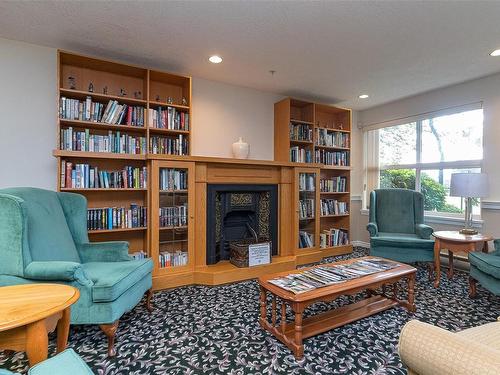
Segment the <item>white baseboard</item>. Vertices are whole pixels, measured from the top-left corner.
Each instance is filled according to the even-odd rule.
[[[370,248],[370,244],[368,242],[360,241],[352,241],[352,245],[356,247],[357,246],[359,247]]]

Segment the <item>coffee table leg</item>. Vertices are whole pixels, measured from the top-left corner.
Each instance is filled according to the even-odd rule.
[[[294,353],[296,358],[299,359],[303,357],[304,347],[303,348],[302,333],[302,312],[295,312],[295,348]]]
[[[416,307],[414,302],[415,294],[415,289],[414,291],[415,283],[415,274],[411,274],[408,279],[408,309],[411,313],[416,311]]]
[[[30,366],[33,366],[38,363],[48,358],[48,335],[44,319],[26,325],[26,351]]]
[[[57,324],[57,353],[59,353],[66,349],[69,334],[70,318],[70,307],[63,310],[62,315],[60,319]]]
[[[448,254],[449,266],[448,275],[447,273],[448,279],[452,279],[452,278],[454,274],[454,263],[453,252],[448,249]]]
[[[261,285],[260,290],[260,317],[259,321],[261,326],[264,328],[265,328],[265,324],[267,314],[266,309],[267,311],[266,304],[266,291]]]
[[[440,283],[440,241],[437,237],[435,240],[434,250],[435,264],[435,279],[434,284],[435,288],[438,288]]]

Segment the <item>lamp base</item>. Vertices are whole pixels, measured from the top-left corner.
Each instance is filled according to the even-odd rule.
[[[460,234],[469,235],[474,235],[478,234],[478,231],[473,229],[468,228],[464,228],[459,231]]]

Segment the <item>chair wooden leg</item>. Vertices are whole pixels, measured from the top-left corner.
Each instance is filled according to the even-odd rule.
[[[108,357],[113,357],[116,355],[116,351],[114,345],[116,332],[118,327],[119,321],[119,320],[116,321],[110,324],[103,324],[99,326],[100,328],[104,333],[107,337],[108,341]]]
[[[471,298],[475,298],[476,296],[476,291],[477,281],[470,276],[469,277],[469,297]]]
[[[153,295],[153,291],[151,287],[146,293],[146,307],[149,312],[152,312],[153,310],[152,301]]]

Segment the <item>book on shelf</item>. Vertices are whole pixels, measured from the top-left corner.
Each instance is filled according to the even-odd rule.
[[[159,189],[165,191],[188,190],[188,174],[187,170],[177,169],[161,168],[159,175]]]
[[[172,227],[177,227],[186,226],[187,224],[188,206],[186,202],[185,204],[177,206],[161,207],[159,209],[159,226],[163,228]]]
[[[122,170],[112,171],[100,170],[97,166],[93,166],[89,164],[73,163],[62,159],[61,164],[60,188],[87,189],[127,189],[131,188],[136,189],[143,189],[147,188],[147,167],[139,167],[125,166]]]
[[[144,127],[144,116],[145,108],[140,106],[130,106],[126,104],[120,104],[115,100],[109,100],[106,106],[99,102],[94,102],[89,95],[85,100],[81,100],[64,97],[60,97],[59,115],[60,119],[87,121],[95,122],[118,125],[127,125],[131,126]]]
[[[158,107],[158,109],[149,109],[148,116],[149,116],[148,121],[149,126],[153,128],[163,129],[178,130],[188,131],[190,128],[189,119],[189,113],[179,110],[173,107]]]
[[[307,248],[314,247],[314,236],[313,234],[306,231],[299,231],[299,248]]]
[[[132,136],[128,134],[123,134],[119,131],[108,131],[107,135],[94,134],[88,129],[81,131],[69,127],[65,129],[61,129],[60,140],[60,149],[70,151],[97,152],[102,152],[126,154],[146,154],[146,138],[139,136]]]
[[[292,122],[290,124],[290,140],[301,141],[307,141],[311,142],[312,140],[312,134],[313,134],[311,126],[304,124],[296,124]]]
[[[303,220],[304,219],[310,219],[314,218],[315,214],[315,200],[313,199],[303,199],[299,200],[299,219]]]
[[[315,190],[315,175],[310,173],[300,173],[299,176],[299,190],[302,191],[307,191],[314,192]]]
[[[130,254],[131,257],[136,260],[139,260],[147,258],[147,254],[142,250],[138,250],[140,251],[136,251]]]
[[[315,150],[315,162],[327,165],[340,166],[349,166],[349,151],[335,151],[319,150]]]
[[[316,145],[320,146],[335,147],[345,148],[349,148],[349,135],[350,134],[324,128],[316,128]]]
[[[329,247],[347,245],[349,242],[349,238],[348,231],[344,229],[331,228],[327,230],[323,230],[320,234],[320,248],[325,248]]]
[[[183,134],[180,134],[176,137],[150,136],[150,152],[153,154],[158,154],[181,155],[189,155],[189,144],[186,136],[183,136]]]
[[[308,163],[312,163],[312,154],[311,150],[299,147],[300,146],[292,146],[294,147],[290,147],[290,161],[293,162]]]
[[[87,224],[88,230],[107,230],[118,229],[147,227],[147,208],[136,204],[131,204],[129,208],[123,207],[114,207],[92,208],[88,208],[87,219]]]
[[[341,215],[348,214],[348,204],[349,203],[340,201],[333,199],[321,199],[320,202],[321,216],[337,215]]]
[[[347,192],[347,177],[343,176],[336,176],[328,179],[326,178],[321,178],[320,181],[320,191],[323,192]]]
[[[188,252],[177,250],[179,251],[172,252],[168,251],[160,252],[159,257],[159,264],[160,268],[172,267],[183,266],[188,264]]]

